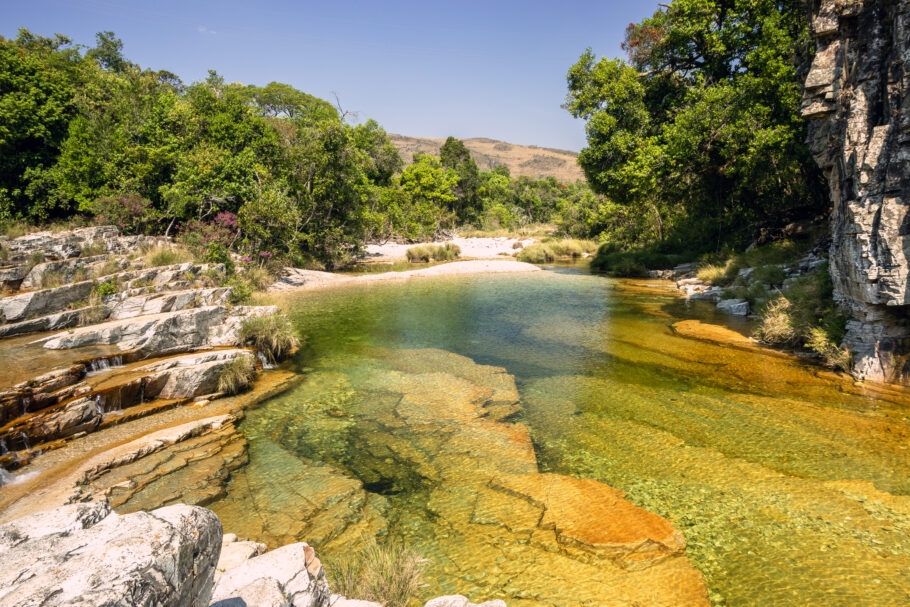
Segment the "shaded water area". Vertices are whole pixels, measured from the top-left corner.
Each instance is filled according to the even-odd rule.
[[[625,492],[628,500],[671,521],[686,536],[688,557],[705,576],[714,605],[898,605],[910,602],[910,397],[906,392],[861,386],[793,358],[681,337],[670,328],[678,319],[714,317],[713,307],[692,306],[659,291],[590,275],[571,267],[523,275],[475,276],[346,287],[289,295],[285,306],[308,340],[297,361],[306,374],[302,384],[248,412],[240,428],[249,443],[250,462],[230,480],[227,497],[211,505],[229,531],[277,545],[300,538],[315,545],[327,563],[350,552],[353,544],[375,536],[401,540],[430,558],[426,596],[457,592],[479,599],[503,598],[511,605],[597,605],[596,584],[673,583],[669,580],[638,578],[634,567],[610,578],[585,558],[565,558],[535,539],[534,525],[496,482],[471,480],[539,470],[600,481]],[[533,440],[533,450],[523,448],[523,426],[501,420],[523,423]],[[488,416],[478,420],[473,402],[488,402]],[[509,403],[516,386],[521,407],[517,414]]]

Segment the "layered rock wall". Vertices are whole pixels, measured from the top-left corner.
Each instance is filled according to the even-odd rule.
[[[854,353],[855,375],[863,379],[910,383],[910,205],[910,0],[814,0],[811,29],[816,39],[816,54],[806,80],[802,114],[810,120],[809,141],[813,155],[827,177],[833,203],[830,266],[837,300],[851,312],[845,344]]]

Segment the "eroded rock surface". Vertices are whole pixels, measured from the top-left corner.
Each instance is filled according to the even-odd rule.
[[[0,526],[0,604],[4,607],[49,607],[60,605],[95,607],[99,605],[131,607],[207,607],[212,592],[214,571],[220,552],[222,533],[220,521],[213,513],[202,508],[179,505],[121,516],[110,512],[106,505],[73,504],[60,509]]]
[[[810,120],[810,147],[827,178],[833,203],[830,266],[837,300],[851,312],[845,343],[854,354],[855,373],[859,378],[907,383],[910,379],[910,166],[910,0],[822,0],[816,3],[812,28],[817,41],[815,58],[805,83],[803,115]]]

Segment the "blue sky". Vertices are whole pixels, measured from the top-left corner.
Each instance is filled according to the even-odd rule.
[[[187,83],[204,78],[208,69],[215,69],[229,81],[263,84],[276,80],[332,101],[336,92],[344,109],[357,112],[360,119],[374,118],[390,132],[427,137],[488,137],[518,143],[577,150],[584,146],[584,126],[559,107],[565,97],[565,73],[588,45],[599,55],[621,56],[620,44],[626,25],[653,13],[658,4],[649,0],[482,2],[289,2],[134,0],[3,0],[0,4],[0,35],[11,38],[21,26],[43,35],[61,33],[82,44],[93,45],[96,31],[112,30],[125,42],[124,56],[144,67],[172,70]]]

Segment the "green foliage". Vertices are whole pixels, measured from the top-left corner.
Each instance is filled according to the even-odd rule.
[[[409,262],[413,263],[435,261],[447,261],[452,260],[460,256],[461,250],[458,245],[449,242],[444,245],[420,245],[407,249],[406,256]]]
[[[543,244],[535,243],[521,249],[516,258],[521,262],[540,264],[551,262],[555,260],[555,256],[550,248]]]
[[[229,298],[229,302],[234,305],[246,305],[252,302],[252,295],[255,290],[253,284],[242,275],[237,274],[222,284],[232,289]]]
[[[116,294],[118,290],[117,286],[113,280],[109,280],[96,284],[93,290],[93,294],[100,299]]]
[[[754,280],[774,286],[775,285],[781,285],[786,278],[786,273],[784,269],[778,265],[767,265],[756,268],[751,276]]]
[[[222,368],[218,378],[218,391],[230,395],[234,395],[247,390],[252,386],[256,376],[256,366],[251,356],[239,356]]]
[[[407,607],[415,595],[423,586],[423,571],[427,561],[418,554],[397,544],[381,545],[374,541],[368,544],[358,552],[329,565],[327,571],[333,591],[345,596],[356,597],[362,600],[378,602],[388,607]]]
[[[736,259],[732,258],[722,263],[714,264],[710,263],[700,266],[696,273],[696,277],[708,284],[722,286],[731,284],[736,278],[740,267],[739,263]]]
[[[566,108],[574,117],[586,119],[588,144],[578,158],[594,190],[604,195],[610,202],[588,203],[578,212],[583,223],[601,223],[605,241],[624,246],[657,246],[710,251],[725,243],[744,244],[753,239],[758,226],[809,213],[827,203],[820,175],[805,146],[805,125],[799,114],[801,93],[796,71],[811,50],[805,4],[800,0],[735,2],[731,0],[676,0],[640,23],[629,26],[624,46],[630,60],[596,58],[589,48],[569,71]]]
[[[619,251],[612,243],[605,243],[599,247],[590,265],[591,269],[596,272],[603,272],[622,277],[646,277],[648,270],[670,269],[685,259],[686,254],[667,254],[648,249],[644,249],[628,251]]]
[[[300,342],[295,330],[286,316],[279,314],[271,314],[250,317],[244,320],[241,326],[240,335],[241,343],[254,347],[264,355],[269,361],[274,363],[287,358]]]
[[[116,225],[123,233],[141,233],[147,230],[157,217],[151,201],[135,193],[127,193],[114,196],[103,196],[92,202],[88,207],[99,223]]]
[[[554,261],[560,258],[577,258],[596,249],[596,244],[592,241],[573,239],[560,239],[546,238],[542,241],[523,247],[516,255],[517,259],[524,262],[540,264]]]
[[[847,370],[849,366],[849,354],[837,345],[843,340],[846,330],[846,317],[833,301],[833,289],[830,276],[826,268],[821,268],[818,272],[800,277],[784,292],[771,299],[759,312],[760,319],[754,336],[765,343],[795,347],[804,347],[820,355],[831,366]]]
[[[219,242],[211,242],[207,244],[201,257],[202,263],[215,264],[222,264],[225,269],[225,273],[229,275],[234,273],[235,269],[235,264],[230,255],[230,252],[225,245]]]

